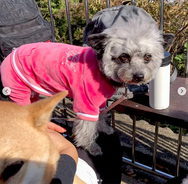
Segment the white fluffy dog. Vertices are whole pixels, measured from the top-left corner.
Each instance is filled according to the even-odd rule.
[[[116,20],[120,17],[118,21],[114,22],[115,19],[112,20],[108,17],[103,16],[108,20],[107,25],[112,25],[107,28],[100,22],[100,18],[98,18],[106,10],[97,13],[92,19],[90,23],[85,30],[84,44],[91,46],[95,50],[98,61],[99,69],[104,76],[111,82],[111,85],[118,87],[122,86],[126,83],[139,85],[143,83],[147,83],[154,78],[161,64],[164,54],[164,50],[172,41],[175,35],[169,34],[163,34],[158,28],[156,23],[149,14],[146,13],[143,9],[133,6],[126,6],[122,5],[118,7],[112,7],[110,12],[112,15],[114,10],[117,11]],[[73,131],[77,145],[86,148],[91,154],[96,155],[102,153],[100,148],[95,141],[99,131],[109,134],[113,133],[113,129],[106,125],[104,117],[95,123],[78,119],[74,125]],[[96,29],[95,24],[100,27],[101,25],[103,31],[99,33],[101,31]]]

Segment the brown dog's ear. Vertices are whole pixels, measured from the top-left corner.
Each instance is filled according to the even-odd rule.
[[[34,126],[39,127],[45,125],[49,122],[52,112],[58,103],[64,98],[65,98],[68,93],[69,92],[66,91],[58,93],[57,94],[51,97],[41,100],[38,101],[32,104],[26,106],[26,107],[30,114],[31,118],[32,120],[33,118]]]
[[[87,40],[87,44],[91,47],[93,48],[93,49],[96,53],[98,57],[98,59],[101,59],[104,52],[105,45],[104,45],[106,38],[107,40],[107,35],[104,33],[99,33],[97,34],[92,34],[88,36]]]
[[[164,33],[163,36],[164,42],[163,46],[166,51],[168,48],[172,43],[175,37],[175,35],[171,33]]]

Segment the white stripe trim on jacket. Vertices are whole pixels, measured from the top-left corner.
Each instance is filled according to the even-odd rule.
[[[35,89],[44,93],[51,94],[51,93],[39,87],[34,85],[27,80],[22,74],[18,68],[16,64],[15,58],[16,50],[18,49],[15,49],[13,55],[13,64],[17,72],[22,79],[31,87]]]

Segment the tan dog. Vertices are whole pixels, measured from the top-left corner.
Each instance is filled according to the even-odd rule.
[[[56,170],[57,162],[59,158],[59,153],[49,138],[46,133],[46,126],[49,121],[51,114],[57,103],[67,95],[67,92],[61,92],[51,97],[23,107],[11,102],[0,102],[0,184],[24,184],[28,183],[35,184],[46,184],[50,183],[53,177]]]

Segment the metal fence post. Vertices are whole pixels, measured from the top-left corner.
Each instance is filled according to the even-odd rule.
[[[158,136],[159,126],[159,122],[156,121],[155,124],[155,136],[154,141],[153,156],[153,161],[152,170],[155,171],[156,169],[156,160],[157,146]]]
[[[107,8],[110,8],[110,0],[106,0]]]
[[[187,54],[186,61],[185,72],[185,76],[188,77],[188,40],[187,43]]]
[[[84,0],[85,6],[85,10],[86,20],[86,24],[90,23],[89,22],[89,11],[88,4],[88,0]]]
[[[133,143],[132,141],[132,163],[135,163],[135,146],[136,132],[136,116],[134,115],[132,116],[133,120],[133,126],[132,139]]]
[[[179,128],[179,133],[178,144],[177,153],[176,168],[176,176],[179,176],[179,170],[180,158],[181,148],[182,142],[182,138],[183,128]]]
[[[66,10],[66,12],[68,24],[69,36],[70,44],[73,44],[72,33],[71,25],[70,20],[69,7],[69,5],[68,0],[65,0]]]
[[[48,7],[50,15],[50,21],[52,29],[52,32],[55,37],[55,28],[53,20],[53,16],[51,4],[51,0],[48,0]]]
[[[136,6],[136,0],[132,0],[132,5],[135,6]]]
[[[164,27],[164,0],[160,0],[160,29],[163,33]]]

